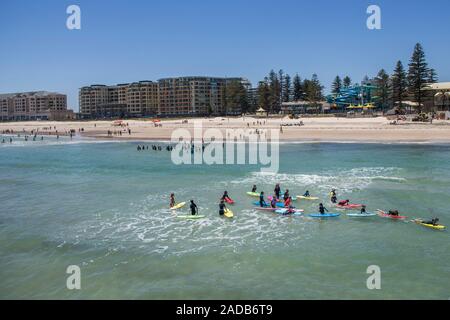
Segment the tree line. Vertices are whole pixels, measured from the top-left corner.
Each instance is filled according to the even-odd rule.
[[[422,104],[427,95],[424,90],[428,83],[436,83],[438,79],[436,71],[432,68],[428,67],[424,50],[421,44],[417,43],[408,64],[408,70],[406,71],[402,61],[399,60],[396,64],[392,74],[390,75],[382,68],[374,79],[374,83],[377,87],[375,94],[378,98],[377,106],[384,110],[397,104],[401,108],[405,100],[408,99],[418,103],[418,109],[420,113],[422,109]],[[338,75],[332,83],[332,93],[337,94],[342,88],[347,86],[344,82],[344,85]],[[368,82],[367,76],[363,82]]]
[[[272,70],[258,84],[257,88],[250,91],[238,80],[232,81],[223,87],[222,94],[222,104],[224,108],[224,113],[234,112],[254,112],[261,107],[269,113],[279,113],[283,102],[305,101],[319,112],[319,102],[324,100],[323,87],[316,73],[309,79],[302,79],[297,72],[293,77],[281,70],[277,72]],[[437,82],[437,73],[433,68],[429,68],[422,45],[417,42],[406,71],[401,61],[397,62],[391,76],[383,68],[379,71],[373,82],[377,88],[375,94],[378,98],[377,105],[383,110],[396,104],[401,107],[403,102],[408,98],[419,104],[419,111],[426,95],[424,89],[428,84]],[[349,76],[342,77],[336,76],[331,85],[331,92],[336,95],[341,89],[351,87],[353,82]],[[369,82],[367,75],[362,82]]]

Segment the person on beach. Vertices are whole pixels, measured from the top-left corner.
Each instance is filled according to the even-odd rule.
[[[267,205],[264,199],[264,193],[262,190],[259,197],[259,201],[260,207],[267,207]]]
[[[255,185],[253,185],[251,192],[255,193],[257,190],[257,186]]]
[[[362,214],[366,214],[366,207],[364,204],[361,208],[360,214],[361,213]]]
[[[323,214],[321,215],[325,214],[325,210],[327,212],[329,211],[324,207],[322,203],[320,203],[319,206],[319,210],[320,214]]]
[[[198,212],[198,208],[196,204],[195,204],[193,200],[190,200],[190,203],[191,215],[196,215]]]
[[[174,193],[171,193],[170,196],[170,208],[174,207],[175,205],[175,198]]]
[[[222,216],[223,216],[225,212],[226,206],[223,200],[221,200],[219,206],[219,215]]]
[[[302,195],[305,197],[310,197],[310,193],[308,190]]]
[[[277,199],[281,198],[280,197],[281,189],[279,183],[277,183],[275,187],[274,192],[276,196]]]

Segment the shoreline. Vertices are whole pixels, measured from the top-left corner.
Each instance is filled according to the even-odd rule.
[[[67,136],[71,130],[76,137],[106,141],[137,141],[170,142],[172,134],[176,129],[183,129],[187,140],[194,136],[194,129],[201,123],[202,137],[206,130],[214,129],[222,134],[223,139],[226,140],[228,130],[239,130],[243,138],[250,132],[254,135],[256,131],[260,132],[262,138],[270,140],[271,131],[277,134],[279,143],[378,143],[401,144],[441,144],[450,143],[450,121],[436,121],[432,123],[411,123],[401,122],[393,126],[386,117],[368,118],[338,118],[330,117],[293,119],[283,118],[258,118],[248,117],[218,118],[203,118],[189,119],[163,120],[157,124],[147,120],[123,120],[123,126],[117,126],[114,121],[62,121],[0,122],[0,134],[25,135],[31,135],[31,131],[39,136]]]

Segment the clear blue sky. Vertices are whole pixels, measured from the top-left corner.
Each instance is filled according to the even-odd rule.
[[[436,69],[441,81],[450,81],[450,18],[450,0],[413,1],[401,0],[313,0],[309,1],[295,0],[147,0],[78,0],[0,0],[0,93],[36,90],[56,91],[68,94],[70,107],[78,111],[78,87],[96,83],[111,84],[143,80],[156,80],[162,77],[188,75],[239,76],[247,77],[255,84],[272,69],[281,69],[291,74],[299,73],[302,78],[317,74],[328,90],[335,75],[348,75],[355,81],[360,81],[365,75],[373,76],[383,67],[390,73],[399,58],[406,66],[416,42],[422,42],[429,64]],[[369,4],[378,4],[382,11],[382,30],[367,30],[366,25],[366,10]],[[82,29],[70,31],[66,27],[66,8],[71,4],[80,5],[82,15]]]

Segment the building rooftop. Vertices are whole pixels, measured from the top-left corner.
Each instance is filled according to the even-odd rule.
[[[33,91],[31,92],[26,92],[12,93],[0,94],[0,98],[9,98],[23,96],[29,96],[42,97],[52,95],[65,95],[60,93],[55,92],[41,91]]]

